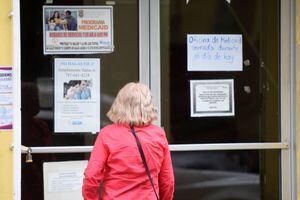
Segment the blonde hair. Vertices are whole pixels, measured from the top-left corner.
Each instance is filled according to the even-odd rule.
[[[148,125],[157,118],[157,112],[153,104],[151,92],[149,88],[145,85],[140,83],[134,83],[132,82],[127,84],[119,91],[117,96],[108,113],[107,114],[108,118],[113,122],[117,124],[141,126]]]

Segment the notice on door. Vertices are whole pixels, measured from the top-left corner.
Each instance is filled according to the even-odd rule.
[[[77,161],[55,162],[45,162],[43,165],[44,187],[44,199],[46,200],[67,199],[78,200],[82,200],[82,189],[81,189],[83,181],[83,174],[88,162],[86,160],[82,161]]]
[[[54,113],[55,111],[54,128],[55,132],[63,133],[66,132],[88,132],[95,133],[100,130],[100,59],[92,58],[55,58],[55,78],[54,82],[55,88],[54,96],[55,102]]]
[[[13,80],[12,71],[12,67],[10,66],[0,66],[0,130],[8,129],[12,129],[13,123],[13,95],[12,84]]]
[[[243,52],[242,43],[242,34],[187,34],[187,61],[188,71],[242,71],[242,50]]]
[[[44,54],[80,54],[103,53],[108,53],[113,52],[114,48],[113,43],[113,8],[110,6],[43,6],[43,20]]]
[[[235,116],[234,105],[234,83],[233,79],[224,79],[222,80],[191,80],[190,83],[191,117],[209,117],[230,116]]]

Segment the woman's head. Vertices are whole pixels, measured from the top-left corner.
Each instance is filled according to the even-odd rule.
[[[117,124],[131,125],[140,126],[148,125],[157,118],[157,112],[153,104],[152,97],[150,90],[147,86],[139,83],[134,83],[132,82],[125,85],[119,92],[116,98],[107,115],[111,121]]]
[[[54,11],[53,15],[51,16],[55,18],[60,18],[60,15],[58,11]]]

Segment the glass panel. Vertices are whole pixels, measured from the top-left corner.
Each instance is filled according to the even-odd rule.
[[[170,143],[215,143],[238,142],[275,142],[280,140],[280,107],[279,103],[280,91],[279,39],[280,17],[280,0],[258,0],[248,1],[242,0],[188,0],[160,0],[161,57],[161,101],[162,125],[169,134]],[[237,34],[242,36],[242,61],[238,64],[242,67],[242,71],[228,71],[233,65],[225,66],[225,62],[219,62],[217,67],[226,67],[222,71],[188,71],[187,34],[204,34],[208,36],[215,33],[219,36],[227,34]],[[213,108],[214,101],[209,101],[209,106],[203,103],[206,116],[200,117],[191,117],[190,80],[212,80],[234,79],[234,101],[235,112],[233,116],[221,116],[217,114],[208,117],[209,112],[222,111],[223,107]],[[204,53],[210,51],[202,48],[202,59],[197,58],[200,63],[205,61],[212,63],[216,57],[206,58]],[[222,54],[221,49],[214,51],[214,57],[218,51]],[[214,43],[208,41],[207,48]],[[208,64],[208,70],[213,66]],[[204,98],[197,100],[205,102]],[[208,88],[208,92],[214,91]],[[223,101],[228,105],[227,101]]]
[[[275,150],[267,151],[219,151],[197,152],[172,152],[172,159],[175,172],[175,181],[176,183],[175,196],[174,200],[260,200],[276,200],[280,199],[280,187],[279,182],[280,172],[279,168],[280,164],[279,151]]]
[[[54,133],[54,58],[101,58],[100,77],[100,102],[101,114],[100,119],[101,127],[109,123],[106,114],[119,88],[129,81],[139,81],[139,51],[138,0],[126,1],[119,0],[115,1],[110,1],[98,0],[94,1],[84,0],[71,1],[63,0],[54,0],[52,4],[45,4],[44,0],[33,0],[29,1],[20,1],[21,7],[21,62],[22,70],[21,74],[22,84],[22,144],[28,146],[47,146],[52,145],[56,146],[81,145],[93,145],[96,136],[89,133]],[[42,12],[43,5],[51,6],[52,5],[76,5],[74,6],[86,5],[90,6],[97,5],[104,5],[108,2],[113,5],[113,24],[114,52],[107,54],[75,55],[43,55],[43,20]]]
[[[172,158],[175,175],[175,181],[176,183],[174,200],[266,200],[276,200],[280,199],[280,187],[279,183],[280,171],[280,154],[278,150],[256,151],[218,151],[196,152],[172,152]],[[89,158],[89,154],[76,154],[33,154],[33,163],[29,164],[25,163],[25,154],[22,158],[22,200],[33,199],[39,200],[43,199],[43,163],[51,161],[86,160]]]
[[[88,160],[89,158],[89,154],[78,153],[74,154],[69,153],[67,154],[34,154],[32,155],[33,161],[32,163],[26,163],[25,160],[25,155],[22,155],[22,171],[21,186],[22,184],[21,193],[21,199],[24,200],[43,200],[44,198],[44,188],[43,171],[43,163],[46,162],[51,162],[68,161],[73,160],[71,161],[82,160]]]

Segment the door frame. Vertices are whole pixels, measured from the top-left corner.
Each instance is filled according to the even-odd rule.
[[[296,56],[295,53],[295,25],[294,21],[296,18],[295,12],[296,4],[295,0],[280,0],[280,12],[281,16],[280,21],[280,73],[281,81],[280,85],[281,121],[280,128],[281,134],[281,138],[280,142],[270,143],[234,143],[200,144],[170,145],[170,149],[174,151],[195,151],[228,150],[253,150],[276,149],[280,150],[281,160],[280,172],[281,198],[284,200],[290,199],[297,200],[297,189],[296,184],[297,180],[296,167],[296,144],[291,141],[296,141],[295,120],[295,111],[296,106],[295,102],[296,86],[295,68],[296,70],[295,61]],[[161,113],[161,103],[160,78],[161,78],[160,69],[160,0],[151,0],[150,5],[150,31],[151,35],[150,50],[150,67],[151,71],[150,76],[150,84],[152,92],[156,99],[156,104],[158,107],[159,113]]]
[[[21,200],[21,109],[21,52],[20,19],[20,5],[19,0],[12,0],[12,16],[13,38],[13,96],[13,145],[12,143],[13,149],[13,200]]]
[[[21,40],[20,36],[21,31],[20,10],[20,0],[12,0],[12,11],[13,15],[12,19],[13,35],[13,64],[14,68],[13,73],[13,106],[14,104],[13,113],[14,118],[13,121],[14,126],[13,131],[13,142],[12,146],[13,154],[13,181],[14,179],[13,188],[13,196],[14,200],[21,200],[21,154],[27,153],[27,147],[21,145],[21,139]],[[150,23],[149,14],[149,0],[137,0],[138,3],[139,21],[139,81],[149,86],[150,61],[149,46],[150,37],[149,28],[149,21]],[[32,147],[32,154],[41,153],[72,153],[91,152],[93,146],[58,146],[44,147]]]
[[[170,145],[170,151],[196,151],[219,150],[252,150],[277,149],[281,151],[281,199],[296,199],[297,195],[296,190],[296,170],[295,143],[290,141],[296,141],[295,126],[295,91],[296,86],[295,81],[295,35],[295,0],[281,0],[281,7],[280,50],[281,78],[281,142],[271,143],[241,143],[197,144]],[[161,108],[160,101],[161,100],[160,89],[160,0],[139,0],[139,62],[139,77],[141,82],[151,87],[159,113],[157,125],[160,125]],[[13,16],[12,20],[13,26],[13,101],[14,109],[13,113],[14,117],[13,142],[13,160],[14,200],[21,200],[21,154],[26,152],[21,147],[21,63],[20,16],[20,0],[12,0]],[[64,146],[54,147],[36,147],[32,148],[32,153],[63,153],[90,152],[93,146]]]

